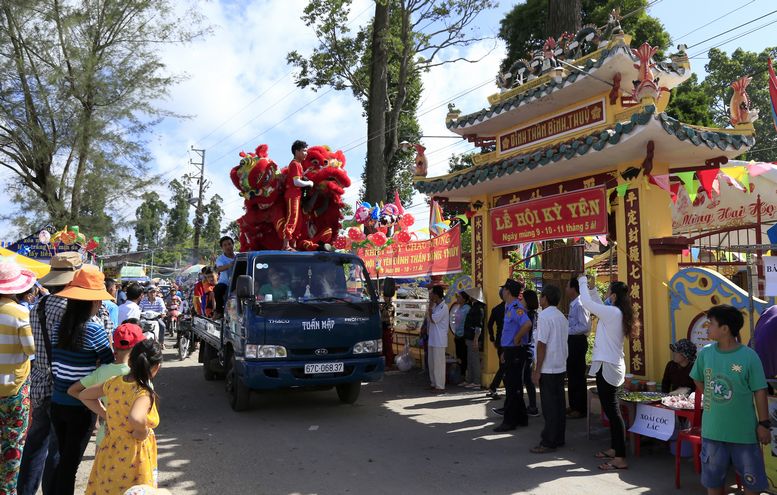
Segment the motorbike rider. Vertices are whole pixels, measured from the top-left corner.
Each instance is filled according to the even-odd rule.
[[[161,316],[157,321],[160,327],[159,336],[159,340],[164,349],[164,337],[166,333],[167,327],[165,323],[165,318],[167,311],[165,304],[158,289],[153,285],[146,288],[146,297],[141,301],[140,306],[141,312],[152,311],[160,314]]]

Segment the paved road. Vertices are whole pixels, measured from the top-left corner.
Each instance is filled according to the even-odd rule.
[[[537,442],[543,419],[532,417],[530,426],[513,434],[494,434],[490,429],[498,423],[489,408],[495,405],[478,392],[458,390],[439,396],[426,395],[424,375],[415,370],[407,373],[389,372],[381,383],[365,385],[357,405],[340,405],[335,392],[279,392],[253,395],[251,412],[235,413],[228,406],[222,382],[205,382],[195,356],[180,364],[168,350],[165,363],[155,383],[160,396],[159,459],[160,485],[178,494],[397,494],[401,493],[450,494],[634,494],[704,493],[689,462],[683,462],[683,492],[676,491],[673,485],[674,465],[665,445],[646,446],[640,459],[632,459],[631,470],[615,473],[600,473],[592,454],[607,444],[607,431],[599,430],[592,441],[586,440],[584,419],[568,423],[567,447],[551,455],[538,456],[527,452]],[[90,446],[79,473],[79,487],[83,490],[94,455]]]

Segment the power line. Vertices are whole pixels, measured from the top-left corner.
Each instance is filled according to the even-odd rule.
[[[713,46],[704,49],[698,52],[690,57],[688,58],[695,58],[702,54],[707,53],[712,49],[720,47],[738,39],[742,38],[748,35],[758,31],[773,24],[777,23],[777,20],[775,20],[762,25],[758,27],[746,32],[728,39]]]
[[[737,7],[726,13],[684,34],[679,37],[674,39],[673,41],[676,42],[710,25],[747,6],[755,2],[757,0],[750,0],[745,4],[741,6]]]
[[[692,48],[698,46],[723,35],[729,33],[747,25],[776,13],[777,13],[777,9],[773,11],[768,13],[746,22],[735,27],[722,32],[706,39],[700,42],[694,44],[686,48]]]

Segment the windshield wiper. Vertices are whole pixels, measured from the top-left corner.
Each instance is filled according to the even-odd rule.
[[[343,302],[347,304],[351,307],[358,309],[363,310],[363,307],[351,301],[341,297],[331,296],[327,296],[323,297],[318,297],[307,299],[307,301],[336,301]]]

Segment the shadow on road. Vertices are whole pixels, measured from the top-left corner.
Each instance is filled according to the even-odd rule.
[[[155,381],[160,395],[161,424],[158,430],[160,485],[178,494],[388,494],[407,493],[442,494],[475,493],[496,494],[535,493],[540,494],[703,493],[691,463],[683,461],[683,491],[674,490],[674,460],[665,444],[646,445],[641,458],[630,458],[630,470],[613,473],[599,473],[594,453],[608,445],[608,433],[600,428],[592,441],[586,440],[585,421],[568,421],[566,447],[550,455],[532,455],[527,450],[538,443],[543,418],[531,418],[530,427],[499,435],[490,430],[502,420],[489,410],[503,402],[486,400],[484,392],[459,389],[437,396],[427,395],[425,375],[414,371],[388,374],[382,382],[363,386],[360,400],[354,405],[341,405],[334,391],[281,391],[253,394],[250,411],[235,414],[228,406],[223,381],[205,382],[195,356],[183,363],[167,362]]]

